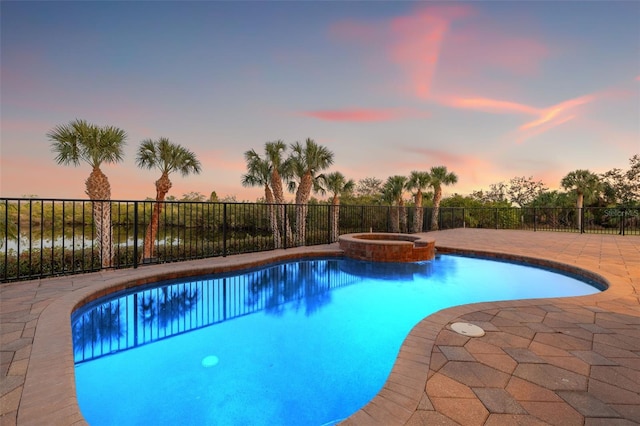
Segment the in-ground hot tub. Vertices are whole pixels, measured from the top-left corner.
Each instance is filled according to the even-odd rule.
[[[357,233],[353,234],[347,234],[339,236],[339,243],[340,247],[344,252],[345,256],[356,259],[362,260],[384,262],[413,262],[433,259],[435,255],[435,239],[427,237],[423,235],[417,235],[394,233]]]

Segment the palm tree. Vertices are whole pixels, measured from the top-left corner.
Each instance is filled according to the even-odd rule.
[[[340,201],[340,195],[352,192],[356,184],[352,179],[347,180],[341,172],[334,172],[325,176],[324,181],[326,189],[333,194],[331,202],[331,209],[332,209],[330,217],[331,223],[331,228],[330,241],[334,242],[338,240],[339,209]]]
[[[569,173],[561,180],[561,186],[565,189],[570,190],[574,190],[577,196],[576,206],[577,210],[577,228],[582,230],[582,211],[585,198],[590,201],[597,196],[600,191],[602,186],[599,177],[595,174],[588,170],[582,170],[578,169]]]
[[[194,153],[178,144],[172,143],[169,139],[162,137],[156,141],[148,139],[142,141],[138,150],[136,161],[137,167],[151,169],[155,168],[161,171],[161,177],[155,182],[156,190],[156,202],[152,212],[152,216],[145,235],[143,259],[151,259],[154,255],[154,243],[157,235],[160,215],[166,195],[172,186],[169,174],[178,170],[183,176],[187,176],[191,173],[200,174],[201,166]]]
[[[269,160],[261,158],[253,149],[244,153],[247,164],[248,172],[242,176],[242,185],[246,187],[253,186],[263,186],[264,188],[270,223],[270,226],[274,236],[274,244],[275,248],[281,248],[282,244],[280,232],[274,204],[275,200],[270,184],[272,174]]]
[[[289,191],[296,191],[295,199],[296,207],[296,244],[300,246],[306,244],[306,226],[307,206],[312,190],[318,191],[323,189],[318,184],[318,179],[323,177],[319,173],[333,164],[333,153],[326,148],[318,144],[310,138],[307,138],[304,146],[298,142],[291,145],[292,154],[287,163],[286,169],[290,171],[292,177],[299,181],[290,180],[289,185]]]
[[[415,190],[414,198],[415,204],[415,212],[413,226],[413,232],[422,232],[423,214],[423,191],[429,186],[430,176],[428,172],[412,171],[406,185],[406,189],[410,191]]]
[[[288,164],[284,157],[287,147],[284,141],[279,140],[265,143],[265,153],[271,172],[270,182],[274,197],[277,204],[278,220],[282,227],[285,234],[286,241],[291,241],[291,230],[289,225],[289,221],[286,216],[286,202],[284,196],[283,184],[282,182],[290,177],[290,173],[288,169]]]
[[[433,199],[433,210],[431,226],[431,230],[438,230],[439,228],[438,224],[439,210],[442,197],[442,185],[448,186],[457,183],[458,178],[456,174],[452,172],[448,172],[446,166],[435,166],[430,169],[430,179],[429,186],[433,188],[434,192]]]
[[[404,207],[403,195],[407,182],[407,177],[398,175],[396,175],[388,178],[383,187],[383,199],[391,205],[391,231],[396,233],[406,229],[406,213]]]
[[[85,182],[86,192],[92,202],[92,212],[96,229],[96,240],[101,258],[101,264],[103,268],[111,266],[113,257],[111,215],[111,190],[107,176],[101,171],[100,166],[104,163],[116,163],[123,160],[123,150],[127,136],[125,131],[112,126],[99,127],[84,120],[77,119],[66,125],[59,125],[47,134],[48,139],[52,141],[51,148],[57,154],[55,159],[58,164],[79,166],[82,161],[92,166],[92,171]]]

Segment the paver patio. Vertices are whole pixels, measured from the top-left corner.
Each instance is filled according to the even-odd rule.
[[[349,425],[528,425],[547,424],[570,425],[621,425],[640,424],[640,237],[567,233],[458,229],[431,233],[440,252],[459,252],[529,260],[542,265],[582,271],[584,275],[607,282],[610,287],[605,292],[583,297],[483,303],[446,309],[427,317],[414,328],[403,344],[391,374],[380,393],[362,409],[342,423]],[[168,264],[0,285],[0,368],[1,372],[0,425],[58,425],[85,424],[76,401],[69,315],[76,306],[112,291],[156,280],[259,265],[278,259],[320,255],[340,255],[336,244]],[[471,322],[486,330],[484,337],[468,337],[452,332],[448,325],[458,321]]]

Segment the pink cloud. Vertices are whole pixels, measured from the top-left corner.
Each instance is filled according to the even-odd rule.
[[[470,14],[472,10],[469,6],[450,5],[440,6],[429,5],[415,9],[412,13],[381,22],[359,22],[351,20],[338,22],[329,29],[330,35],[341,41],[353,42],[368,46],[376,46],[375,57],[376,61],[383,59],[385,65],[389,63],[396,65],[401,69],[409,83],[408,91],[421,98],[427,98],[431,91],[431,87],[438,64],[442,43],[453,21],[464,17]],[[386,52],[386,56],[380,56],[380,47]]]
[[[475,98],[441,97],[439,102],[451,107],[477,110],[486,112],[505,113],[521,113],[535,115],[540,113],[541,109],[527,105],[514,102],[485,98]]]
[[[554,124],[558,125],[567,121],[565,113],[572,110],[578,106],[592,101],[594,97],[590,95],[583,96],[565,101],[545,109],[541,111],[540,117],[536,120],[524,124],[518,129],[525,130],[545,124]]]
[[[528,127],[524,129],[521,127],[515,136],[517,144],[520,144],[534,137],[544,133],[578,117],[574,114],[564,117],[560,117],[554,120],[550,121],[545,121],[538,124],[534,127]]]
[[[325,110],[307,111],[300,113],[301,115],[327,121],[367,122],[373,122],[388,121],[406,118],[425,117],[429,116],[429,112],[406,109],[362,109],[357,108],[353,109],[331,110]]]
[[[390,23],[392,42],[389,48],[391,60],[402,67],[412,83],[414,94],[420,98],[428,98],[431,92],[431,87],[438,64],[443,40],[449,29],[452,20],[465,14],[466,8],[454,6],[455,7],[429,7],[419,10],[414,14],[393,19]]]
[[[436,100],[440,103],[455,108],[476,110],[484,112],[502,114],[512,114],[516,113],[521,114],[532,115],[536,117],[534,120],[522,124],[517,130],[515,137],[517,142],[521,143],[530,138],[538,135],[572,120],[577,117],[576,111],[580,106],[591,102],[596,98],[596,94],[589,94],[564,101],[546,108],[539,108],[521,103],[478,97],[469,98],[455,97],[441,97]]]
[[[344,21],[337,23],[330,28],[330,34],[341,41],[353,42],[366,46],[376,46],[375,57],[379,65],[393,64],[401,69],[409,93],[421,99],[431,99],[436,88],[442,88],[444,82],[453,83],[454,87],[469,83],[469,76],[485,76],[487,71],[498,71],[520,76],[530,76],[536,74],[542,61],[549,55],[550,49],[534,36],[517,36],[490,17],[481,16],[474,7],[467,5],[421,5],[408,14],[385,21],[373,22]],[[380,56],[380,48],[387,52],[386,56]]]
[[[525,123],[519,127],[516,142],[520,143],[546,132],[552,129],[577,118],[576,109],[580,106],[589,103],[595,99],[595,95],[587,95],[568,100],[544,109],[540,113],[538,119]]]

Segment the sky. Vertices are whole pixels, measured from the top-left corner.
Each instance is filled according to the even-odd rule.
[[[543,2],[507,1],[470,2],[304,1],[61,2],[0,1],[0,197],[85,198],[85,181],[91,171],[87,163],[77,167],[57,165],[47,134],[55,127],[80,118],[101,126],[115,126],[128,132],[123,162],[101,167],[109,179],[113,200],[134,200],[154,197],[159,171],[138,168],[134,162],[141,140],[165,137],[195,153],[203,168],[199,175],[172,174],[170,195],[179,198],[192,191],[253,202],[264,195],[263,188],[243,188],[240,179],[247,169],[243,153],[253,148],[262,154],[265,142],[283,139],[287,144],[311,138],[334,153],[334,165],[326,172],[339,171],[354,181],[369,177],[382,179],[442,165],[458,175],[458,183],[444,192],[466,194],[518,176],[533,177],[555,190],[566,173],[583,168],[599,174],[614,168],[629,169],[629,159],[640,152],[640,1]]]

